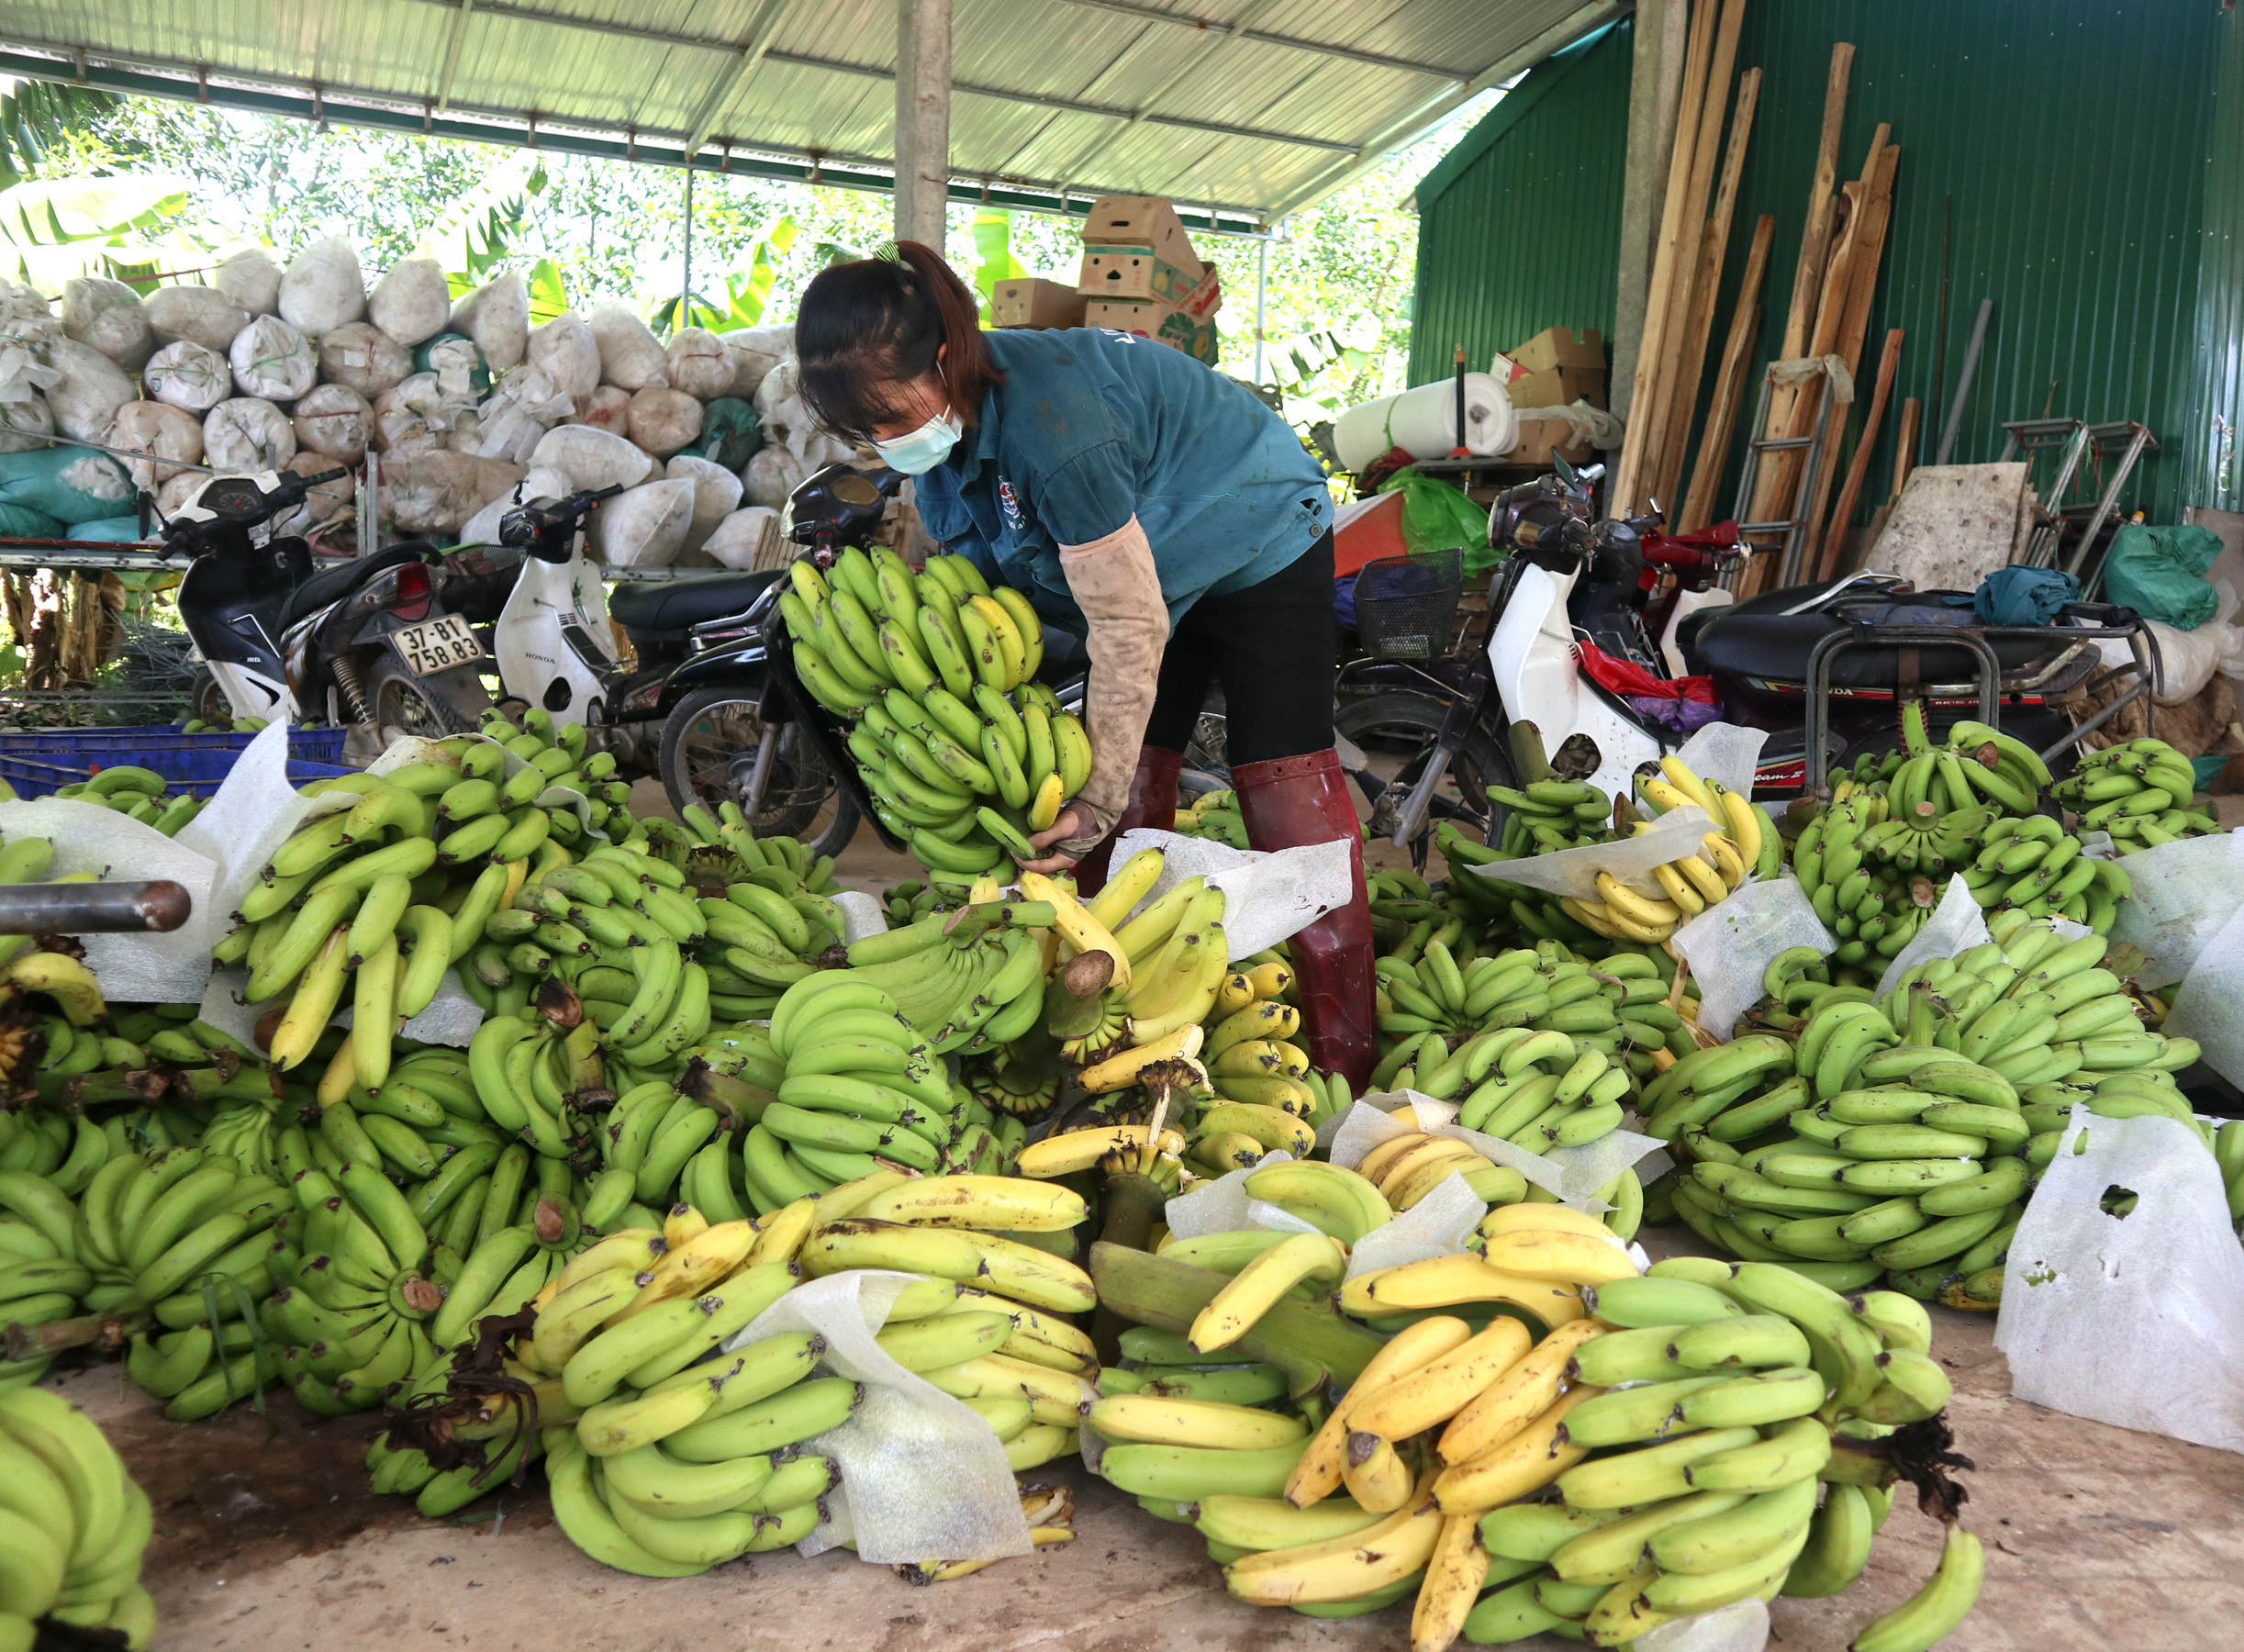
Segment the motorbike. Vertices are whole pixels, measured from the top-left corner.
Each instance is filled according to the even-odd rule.
[[[1714,596],[1749,554],[1730,524],[1680,539],[1659,532],[1656,519],[1598,519],[1591,493],[1602,467],[1578,472],[1559,459],[1554,474],[1499,494],[1490,518],[1490,546],[1503,554],[1489,595],[1486,647],[1423,664],[1359,659],[1341,670],[1336,725],[1362,746],[1401,754],[1397,775],[1375,795],[1374,826],[1422,857],[1430,821],[1447,817],[1483,834],[1496,826],[1486,787],[1513,784],[1508,730],[1514,720],[1534,722],[1559,774],[1625,794],[1636,774],[1689,738],[1676,696],[1682,677],[1723,720],[1768,732],[1753,784],[1756,798],[1781,801],[1811,787],[1826,765],[1898,744],[1900,703],[1923,698],[1937,729],[1966,716],[1994,720],[2060,764],[2078,731],[2063,706],[2103,664],[2098,638],[2124,635],[2147,682],[2149,641],[2133,611],[2100,604],[2070,604],[2049,627],[1982,627],[1943,593],[1918,593],[1895,575],[1870,572],[1725,602]],[[1664,573],[1676,575],[1677,592],[1655,603]],[[1656,637],[1670,640],[1684,669],[1678,674]]]
[[[294,722],[307,716],[376,725],[385,731],[433,736],[472,730],[490,698],[481,676],[487,656],[466,619],[447,610],[440,590],[441,553],[426,541],[407,541],[316,571],[312,553],[302,537],[272,534],[272,522],[302,503],[313,486],[347,474],[340,469],[308,476],[273,473],[215,478],[161,526],[164,545],[194,558],[178,591],[181,618],[209,675],[195,693],[195,714],[215,721],[247,716]]]

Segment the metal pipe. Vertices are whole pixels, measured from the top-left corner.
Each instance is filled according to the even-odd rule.
[[[1936,457],[1936,464],[1948,464],[1959,430],[1960,421],[1981,354],[1993,303],[1992,297],[1982,299],[1960,371],[1955,395]]]
[[[145,882],[19,884],[0,887],[0,935],[170,932],[179,929],[192,914],[192,899],[185,887],[170,879]]]
[[[1256,306],[1256,336],[1254,367],[1254,378],[1257,386],[1266,383],[1266,333],[1268,240],[1265,238],[1258,242]]]

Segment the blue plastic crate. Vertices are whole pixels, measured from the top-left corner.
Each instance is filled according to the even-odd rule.
[[[184,733],[179,724],[108,729],[0,732],[0,774],[23,798],[45,796],[116,765],[143,766],[164,776],[172,791],[207,797],[215,792],[255,736],[228,732]],[[287,776],[295,783],[355,772],[339,763],[345,734],[341,729],[290,730]]]

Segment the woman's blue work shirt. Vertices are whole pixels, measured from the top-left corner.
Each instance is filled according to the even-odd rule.
[[[979,420],[945,462],[917,479],[916,505],[931,535],[1027,596],[1048,620],[1080,633],[1085,624],[1063,574],[1058,547],[1098,541],[1137,518],[1151,547],[1172,627],[1200,596],[1250,588],[1286,568],[1332,526],[1332,504],[1323,474],[1293,430],[1245,389],[1166,344],[1103,329],[988,331],[984,343],[1007,382],[986,395]]]

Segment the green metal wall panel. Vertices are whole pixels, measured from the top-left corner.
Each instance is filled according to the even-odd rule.
[[[2223,10],[2217,23],[2216,71],[2210,114],[2200,249],[2193,397],[2177,414],[2184,422],[2183,501],[2233,511],[2244,508],[2244,470],[2238,465],[2237,425],[2244,416],[2244,30],[2234,9]]]
[[[1412,385],[1449,376],[1456,344],[1464,343],[1468,367],[1484,371],[1491,356],[1553,325],[1611,333],[1613,314],[1627,104],[1632,61],[1632,27],[1626,20],[1531,72],[1419,186],[1419,235],[1409,373]]]
[[[1838,177],[1859,176],[1875,126],[1886,121],[1901,149],[1892,222],[1859,364],[1865,405],[1886,329],[1907,331],[1892,402],[1872,461],[1859,519],[1888,494],[1902,398],[1926,400],[1920,462],[1931,461],[1981,299],[1995,305],[1952,459],[1973,463],[1999,456],[2005,420],[2068,413],[2093,422],[2139,419],[2160,441],[2123,502],[2168,521],[2189,498],[2187,455],[2200,397],[2198,274],[2210,108],[2224,7],[2212,0],[1752,0],[1736,61],[1764,70],[1718,317],[1725,329],[1755,215],[1777,217],[1759,360],[1778,354],[1805,213],[1832,42],[1856,44]],[[2244,254],[2230,233],[2223,242],[2237,271],[2222,346],[2237,379],[2235,309],[2244,291]],[[1946,219],[1948,285],[1941,407],[1933,407]],[[2227,174],[2227,223],[2238,220],[2240,140]],[[1834,463],[1849,457],[1859,412]],[[1720,510],[1734,498],[1735,458]]]

